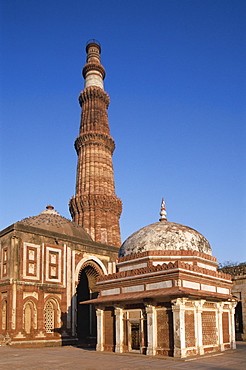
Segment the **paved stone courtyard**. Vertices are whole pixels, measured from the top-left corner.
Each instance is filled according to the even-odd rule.
[[[87,350],[71,346],[63,347],[31,348],[17,348],[6,346],[0,348],[0,370],[25,369],[48,369],[70,369],[75,370],[79,369],[92,370],[124,370],[133,369],[137,370],[158,369],[219,369],[246,370],[246,342],[237,342],[237,350],[231,350],[221,353],[207,355],[199,358],[195,357],[184,360],[176,359],[172,359],[164,357],[150,357],[134,354],[99,353],[93,350]]]

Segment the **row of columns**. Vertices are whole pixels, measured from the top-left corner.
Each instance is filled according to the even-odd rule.
[[[185,304],[188,299],[184,298],[178,298],[172,301],[173,323],[174,347],[174,357],[182,358],[186,356],[185,325],[185,310],[190,309],[185,306]],[[145,310],[147,318],[147,350],[146,354],[152,356],[156,355],[157,343],[157,330],[156,307],[152,305],[147,305]],[[195,332],[197,352],[200,355],[204,354],[202,323],[202,318],[203,306],[206,300],[200,300],[198,301],[194,301],[195,311]],[[123,353],[124,328],[123,323],[123,308],[116,307],[114,312],[115,314],[115,338],[116,342],[115,347],[115,353]],[[218,343],[214,343],[214,345],[218,345],[221,351],[225,350],[223,340],[223,331],[222,318],[224,301],[220,303],[217,303],[216,320],[216,326],[218,333]],[[104,351],[103,317],[103,309],[96,309],[97,321],[97,351]],[[234,315],[236,302],[226,302],[229,306],[229,328],[230,344],[232,349],[236,349]]]
[[[155,355],[156,349],[157,332],[156,319],[156,310],[154,306],[148,305],[145,310],[147,317],[147,329],[148,337],[147,350],[146,355]],[[116,340],[115,349],[115,353],[123,353],[124,330],[123,319],[123,314],[124,310],[120,307],[116,307],[114,311],[115,317],[115,342]],[[97,351],[104,351],[103,334],[103,314],[104,310],[99,308],[96,310],[97,320],[97,348],[96,346]]]

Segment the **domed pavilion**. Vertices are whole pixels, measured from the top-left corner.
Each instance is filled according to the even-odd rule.
[[[235,348],[234,319],[234,313],[235,301],[231,294],[231,276],[216,271],[218,264],[212,254],[211,246],[204,236],[192,228],[176,223],[167,221],[164,199],[162,203],[159,222],[144,227],[129,236],[120,248],[117,266],[117,272],[106,276],[99,276],[97,282],[97,289],[100,293],[98,298],[84,303],[93,303],[97,308],[97,351],[136,352],[149,355],[161,355],[179,357],[184,357]]]

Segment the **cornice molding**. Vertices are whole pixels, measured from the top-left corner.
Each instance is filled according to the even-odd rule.
[[[90,194],[86,195],[77,195],[70,200],[70,212],[75,214],[91,210],[101,210],[107,212],[111,212],[117,216],[118,217],[120,217],[122,210],[122,203],[121,199],[116,196],[111,196],[100,194]]]
[[[75,141],[75,148],[78,154],[83,145],[84,146],[89,145],[93,145],[102,146],[106,148],[113,154],[115,147],[115,143],[112,137],[109,136],[105,134],[99,133],[93,132],[95,133],[90,132],[92,133],[86,133],[79,136],[77,138]]]

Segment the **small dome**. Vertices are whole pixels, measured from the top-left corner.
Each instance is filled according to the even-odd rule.
[[[55,210],[53,206],[48,205],[44,211],[42,211],[39,215],[23,219],[19,223],[27,225],[52,232],[58,233],[78,238],[85,240],[93,241],[89,234],[85,231],[83,227],[63,217]]]
[[[180,224],[167,221],[163,221],[151,224],[137,231],[127,238],[119,250],[119,257],[140,253],[147,251],[153,251],[158,250],[162,251],[171,250],[192,250],[212,255],[212,252],[210,244],[204,236],[195,230],[189,227]]]

